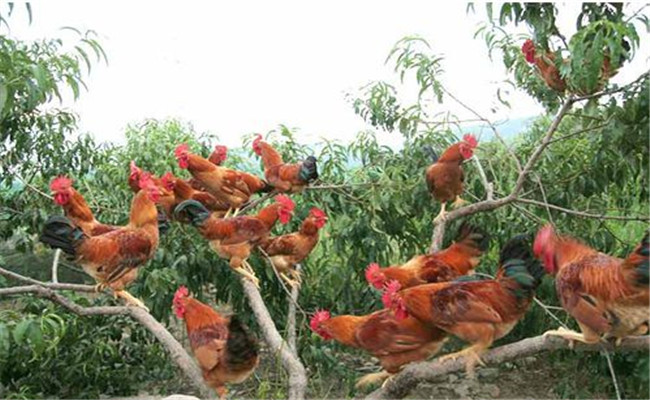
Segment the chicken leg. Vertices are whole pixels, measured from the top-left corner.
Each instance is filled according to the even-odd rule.
[[[233,268],[234,271],[242,275],[251,281],[258,289],[260,288],[259,281],[259,280],[255,275],[247,261],[243,261],[242,263],[245,267],[240,266],[236,268]]]
[[[434,223],[439,222],[437,221],[444,222],[446,218],[446,211],[445,213],[446,203],[444,202],[442,203],[441,204],[441,208],[439,213],[434,219]]]
[[[591,344],[598,343],[599,339],[598,335],[588,335],[564,328],[565,327],[561,327],[555,330],[546,331],[542,336],[557,336],[563,338],[569,342],[569,348],[573,350],[575,341],[578,341],[587,344]]]
[[[467,201],[463,199],[459,196],[457,196],[455,200],[452,204],[453,208],[458,208],[468,203]]]
[[[364,388],[382,382],[382,387],[388,382],[389,378],[394,375],[384,370],[382,371],[365,375],[358,380],[355,385],[355,388],[358,389]]]
[[[482,343],[477,343],[462,350],[457,352],[452,353],[439,357],[438,360],[440,363],[444,362],[448,360],[455,360],[461,357],[466,357],[467,359],[465,363],[466,371],[468,377],[472,379],[475,377],[474,368],[477,364],[484,366],[486,365],[479,356],[489,347]]]

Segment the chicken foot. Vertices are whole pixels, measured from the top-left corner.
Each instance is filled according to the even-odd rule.
[[[446,211],[445,213],[446,203],[444,202],[442,203],[441,204],[441,208],[439,213],[434,219],[434,223],[437,223],[438,221],[443,222],[446,220]]]
[[[390,378],[394,375],[384,370],[379,372],[367,374],[362,377],[356,382],[355,387],[356,389],[360,389],[382,382],[382,388],[384,387]]]
[[[561,327],[556,330],[550,330],[545,332],[542,336],[557,336],[563,338],[569,342],[569,348],[572,349],[574,348],[575,340],[586,344],[593,344],[598,342],[599,340],[598,336],[594,336],[590,335],[588,336],[583,333],[581,333]]]
[[[453,208],[458,208],[468,203],[469,202],[463,199],[459,196],[457,196],[455,200],[452,204]]]
[[[233,270],[251,281],[258,289],[260,288],[259,281],[259,280],[255,275],[252,269],[248,263],[247,261],[243,261],[242,263],[245,267],[240,266],[236,268],[233,268]]]
[[[467,359],[465,363],[466,371],[467,376],[471,379],[475,378],[474,367],[478,364],[482,366],[486,365],[480,357],[480,354],[488,347],[481,343],[479,343],[468,347],[460,351],[452,353],[442,356],[437,359],[440,363],[444,362],[448,360],[455,360],[461,357],[466,357]]]

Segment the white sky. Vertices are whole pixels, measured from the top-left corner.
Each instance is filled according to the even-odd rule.
[[[489,109],[495,105],[496,84],[505,78],[500,59],[491,64],[483,40],[473,38],[477,23],[485,18],[484,5],[476,4],[477,15],[466,15],[464,3],[447,3],[428,1],[383,2],[370,0],[313,2],[297,1],[247,1],[238,2],[80,1],[32,2],[34,22],[28,26],[22,10],[10,19],[12,35],[21,38],[61,37],[74,39],[73,35],[59,30],[63,25],[98,31],[110,64],[96,66],[87,80],[89,90],[75,103],[68,103],[80,116],[80,128],[103,141],[122,141],[125,124],[149,118],[177,117],[193,124],[197,130],[218,134],[222,142],[231,146],[240,145],[240,135],[252,132],[266,132],[281,123],[299,128],[299,139],[307,143],[321,136],[346,140],[368,126],[353,111],[343,95],[372,80],[397,80],[390,65],[384,65],[384,60],[395,42],[403,36],[417,34],[428,40],[436,52],[445,55],[443,81],[450,90],[486,116],[497,119],[517,118],[539,114],[543,110],[522,92],[510,98],[513,108],[493,115]],[[614,78],[614,82],[627,82],[648,68],[649,45],[644,42],[633,63]],[[571,34],[578,5],[571,4],[567,20],[560,22]],[[455,105],[445,103],[445,108],[463,117],[469,116]],[[385,143],[395,143],[399,135],[381,135]]]

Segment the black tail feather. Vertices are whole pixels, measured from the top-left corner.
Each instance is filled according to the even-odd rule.
[[[76,248],[82,240],[84,240],[86,236],[80,228],[75,225],[67,218],[63,216],[51,216],[45,223],[41,234],[39,240],[50,247],[60,249],[67,254],[75,257]]]
[[[313,156],[308,156],[303,162],[299,173],[299,177],[302,181],[306,182],[310,182],[317,179],[319,175],[317,169],[317,159]]]
[[[257,192],[260,193],[268,193],[272,192],[275,188],[275,187],[271,185],[271,184],[264,180],[263,179],[264,186]]]
[[[639,247],[637,248],[636,253],[642,258],[636,267],[636,276],[637,283],[641,285],[646,286],[650,284],[650,238],[649,239],[650,232],[646,232],[643,238]]]
[[[511,239],[503,246],[500,256],[500,265],[503,270],[505,276],[513,279],[519,284],[519,289],[515,292],[518,297],[528,297],[532,295],[541,282],[544,276],[544,270],[538,261],[533,255],[531,247],[532,235],[517,235]]]
[[[182,220],[184,219],[184,217],[189,219],[190,223],[196,226],[200,225],[206,220],[210,217],[211,213],[204,205],[199,202],[195,200],[186,200],[177,205],[174,210],[174,214],[177,219]]]
[[[480,250],[484,252],[489,248],[490,238],[483,230],[467,222],[463,222],[458,229],[455,241],[458,243],[464,241],[469,241],[473,242],[474,246]]]
[[[257,338],[249,332],[246,326],[234,315],[230,317],[229,330],[229,335],[226,346],[228,364],[236,370],[238,365],[245,365],[249,364],[251,360],[258,357],[259,353],[259,344]]]

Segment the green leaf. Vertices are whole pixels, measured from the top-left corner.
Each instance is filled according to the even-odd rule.
[[[24,319],[16,325],[13,329],[13,338],[16,344],[21,344],[27,331],[32,323],[32,319]]]

